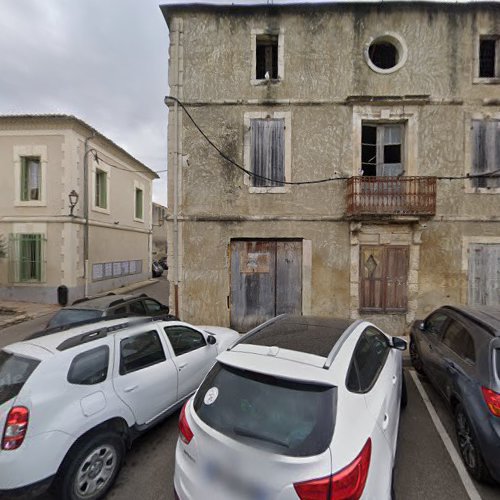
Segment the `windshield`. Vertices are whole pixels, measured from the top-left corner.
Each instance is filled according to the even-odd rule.
[[[74,309],[62,309],[49,321],[48,326],[50,328],[78,322],[83,322],[99,318],[102,316],[102,311],[96,310]]]
[[[23,357],[0,350],[0,405],[18,395],[21,389],[39,363],[39,361]]]
[[[500,348],[498,348],[494,350],[494,355],[497,375],[498,379],[500,379]]]
[[[201,419],[207,424],[218,431],[236,440],[280,454],[292,456],[312,456],[324,452],[329,445],[333,434],[336,404],[336,388],[290,381],[216,364],[211,371],[198,391],[194,401],[194,409]]]

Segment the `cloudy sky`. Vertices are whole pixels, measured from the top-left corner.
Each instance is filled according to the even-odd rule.
[[[159,0],[0,0],[0,113],[60,113],[73,114],[87,122],[154,170],[164,170],[166,166],[166,134],[167,112],[162,99],[168,92],[167,72],[168,56],[168,29],[159,8]],[[154,200],[166,204],[166,173],[161,173],[161,180],[155,181]]]
[[[166,136],[167,112],[162,99],[167,93],[168,31],[159,8],[159,3],[171,3],[169,0],[0,0],[0,113],[60,113],[73,114],[84,120],[124,148],[154,170],[166,170]],[[155,181],[154,200],[166,204],[166,173],[161,173],[161,180]],[[258,0],[252,3],[266,3],[267,0]],[[287,3],[286,0],[275,0],[275,3]],[[251,3],[237,0],[231,3]],[[222,4],[232,2],[219,0]]]

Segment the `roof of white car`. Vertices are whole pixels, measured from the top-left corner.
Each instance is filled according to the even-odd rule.
[[[162,320],[153,320],[150,318],[135,317],[128,319],[122,319],[105,320],[75,327],[59,332],[45,335],[41,335],[6,346],[6,350],[20,353],[20,350],[25,350],[27,345],[35,346],[53,354],[59,351],[91,341],[95,338],[99,338],[127,328],[138,327],[148,323],[162,322]],[[185,325],[185,323],[178,321],[168,321],[168,325]]]

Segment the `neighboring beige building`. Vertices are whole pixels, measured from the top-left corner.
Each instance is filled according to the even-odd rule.
[[[2,183],[0,187],[0,299],[56,303],[58,299],[57,288],[63,285],[69,288],[69,301],[146,279],[151,276],[152,181],[159,176],[110,140],[76,117],[64,115],[21,115],[17,116],[0,116],[0,163],[2,170]],[[72,201],[77,204],[71,210],[69,195],[73,190],[78,196],[77,200],[73,192]]]
[[[166,225],[167,207],[153,202],[152,207],[152,253],[153,259],[158,260],[167,255],[167,229]]]
[[[243,331],[281,312],[369,318],[392,333],[405,333],[413,320],[444,304],[500,304],[500,29],[500,5],[489,1],[457,4],[434,2],[337,2],[324,4],[233,6],[176,4],[161,7],[170,32],[169,84],[171,96],[180,100],[201,130],[221,150],[220,154],[208,143],[175,99],[165,99],[169,107],[168,139],[169,163],[169,276],[173,309],[186,321],[230,325]]]

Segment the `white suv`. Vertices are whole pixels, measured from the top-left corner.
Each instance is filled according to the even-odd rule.
[[[406,392],[403,375],[401,350],[406,348],[405,340],[387,335],[367,321],[348,321],[326,318],[281,316],[255,329],[218,357],[216,363],[194,396],[182,409],[179,424],[179,438],[176,450],[174,483],[176,498],[183,500],[306,500],[317,499],[342,500],[371,499],[386,500],[391,497],[392,478],[401,406],[406,405]]]
[[[214,362],[216,356],[239,338],[238,332],[222,327],[195,327],[179,321],[158,321],[134,318],[134,320],[116,319],[73,328],[64,332],[40,336],[5,347],[0,353],[0,494],[40,490],[52,484],[59,498],[74,500],[93,500],[101,497],[108,491],[117,475],[127,448],[138,434],[148,429],[179,407],[195,390]]]

